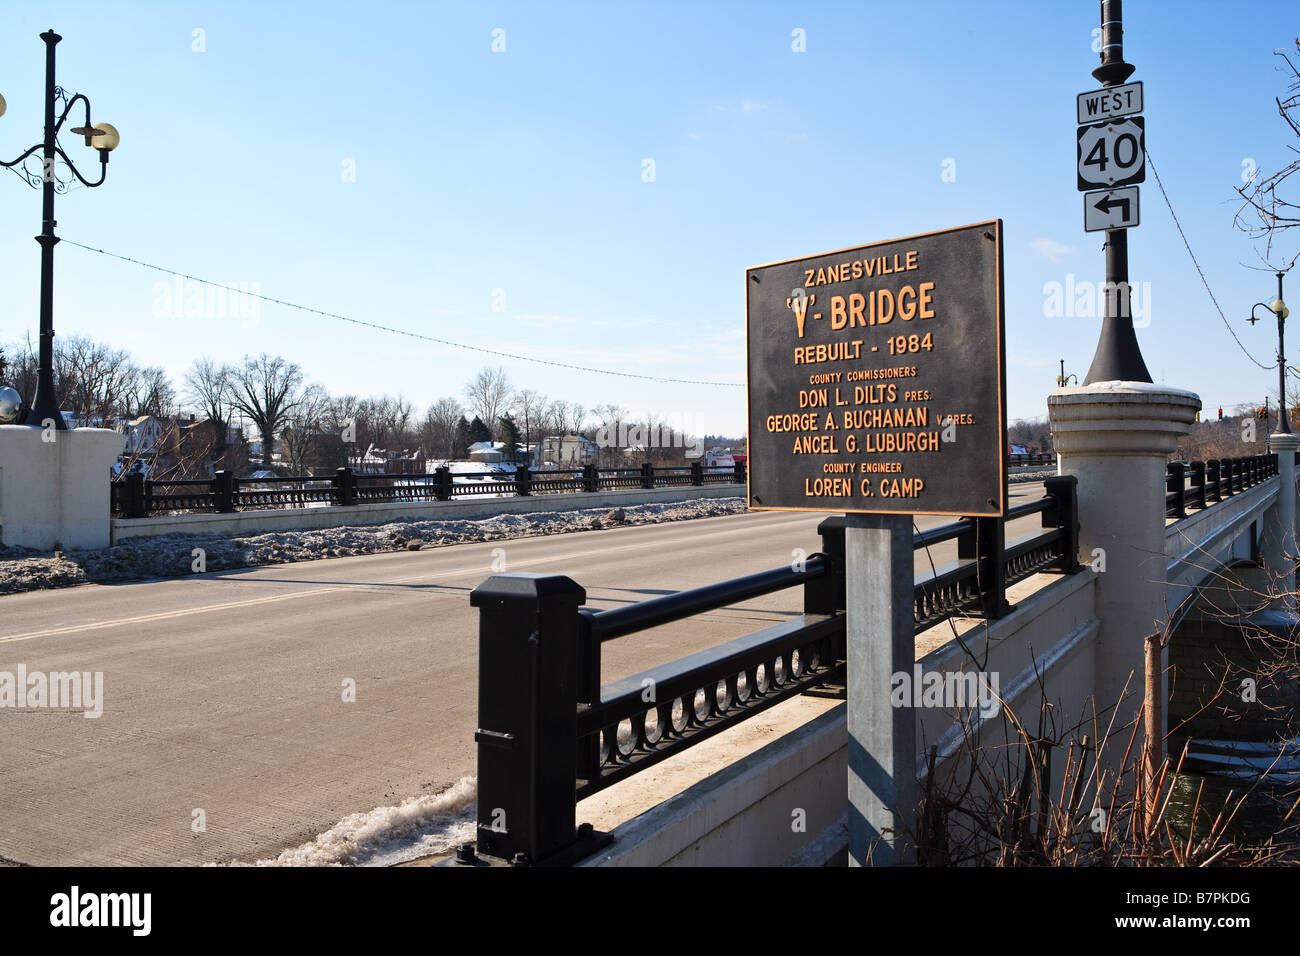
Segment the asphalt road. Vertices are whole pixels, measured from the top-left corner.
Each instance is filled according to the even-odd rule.
[[[589,605],[610,607],[777,566],[791,559],[792,548],[817,551],[816,514],[754,513],[734,516],[277,566],[120,585],[97,585],[0,597],[0,672],[103,671],[103,715],[91,720],[78,713],[0,708],[0,862],[38,864],[186,864],[265,858],[308,840],[350,814],[444,788],[473,771],[477,683],[477,615],[467,602],[470,590],[493,572],[494,549],[503,548],[507,570],[567,574],[587,589]],[[605,681],[648,668],[784,619],[800,608],[800,593],[792,590],[613,642],[604,648]],[[1042,496],[1041,483],[1012,485],[1012,503]],[[1033,517],[1009,529],[1008,538],[1037,528]],[[935,549],[936,564],[956,556],[952,544]],[[191,829],[196,809],[204,813],[206,832]],[[347,680],[355,681],[356,702],[343,701]],[[920,554],[917,569],[928,569],[930,559]],[[922,528],[950,519],[923,519]]]

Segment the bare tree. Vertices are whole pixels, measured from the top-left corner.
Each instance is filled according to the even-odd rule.
[[[340,460],[337,465],[356,466],[367,445],[359,444],[364,436],[360,435],[358,424],[361,418],[363,402],[354,395],[349,394],[332,398],[322,417],[322,427],[340,437]]]
[[[411,403],[399,394],[396,398],[385,395],[375,405],[375,428],[382,435],[382,439],[377,439],[388,445],[398,446],[397,450],[406,444],[409,437],[409,425],[413,410]]]
[[[245,356],[242,365],[232,370],[232,405],[250,418],[261,434],[264,467],[272,468],[275,435],[299,401],[303,378],[303,374],[299,366],[278,356],[272,357],[265,353],[255,358]]]
[[[549,401],[547,397],[531,389],[523,389],[515,394],[511,403],[511,409],[520,429],[524,448],[531,450],[532,446],[541,439]]]
[[[101,425],[105,424],[122,408],[128,384],[135,370],[126,351],[113,349],[84,336],[74,336],[60,341],[55,351],[56,378],[61,380],[57,392],[74,411],[88,421]]]
[[[125,387],[122,412],[125,417],[149,415],[164,419],[176,412],[176,392],[165,370],[160,367],[133,368]]]
[[[587,416],[586,409],[579,403],[560,400],[552,403],[549,409],[549,415],[556,431],[560,434],[577,434]]]
[[[323,422],[327,418],[332,402],[327,390],[314,384],[305,388],[294,406],[285,416],[281,437],[283,458],[293,474],[304,474],[321,464],[327,450],[323,448]]]
[[[1294,266],[1300,254],[1290,255],[1274,248],[1282,233],[1300,225],[1300,205],[1277,195],[1276,190],[1300,169],[1300,159],[1295,159],[1270,175],[1264,176],[1252,169],[1249,175],[1244,175],[1245,183],[1235,189],[1244,200],[1234,219],[1234,226],[1254,238],[1264,240],[1264,249],[1258,253],[1270,271],[1287,272]],[[1289,73],[1288,96],[1274,98],[1279,114],[1293,135],[1300,139],[1300,69],[1286,52],[1280,50],[1275,53],[1285,65],[1283,71]],[[1296,146],[1288,144],[1291,152],[1300,153]],[[1300,39],[1296,39],[1296,52],[1300,55]]]
[[[429,456],[437,458],[450,459],[456,456],[456,427],[465,410],[457,399],[450,397],[443,397],[434,402],[427,410],[421,428],[421,438],[426,443]]]
[[[214,442],[219,447],[225,444],[228,428],[227,409],[231,403],[232,373],[227,366],[219,365],[210,358],[202,357],[194,361],[184,377],[187,399],[202,412],[212,425]]]
[[[506,409],[510,399],[512,389],[507,374],[502,367],[481,369],[466,385],[464,391],[469,403],[470,408],[495,434],[499,429],[499,417]]]

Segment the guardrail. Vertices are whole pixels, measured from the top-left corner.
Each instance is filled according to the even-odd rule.
[[[589,827],[575,828],[577,801],[668,758],[791,697],[845,677],[845,581],[844,517],[831,517],[820,523],[821,551],[790,565],[609,610],[587,608],[585,588],[562,575],[506,574],[490,577],[471,592],[471,605],[479,609],[478,853],[517,865],[565,865],[591,854],[607,839]],[[1059,475],[1046,480],[1047,497],[1010,510],[1004,519],[967,518],[914,535],[915,550],[952,539],[958,542],[958,561],[915,584],[915,626],[922,628],[955,611],[994,618],[1007,612],[1006,587],[1033,573],[1046,570],[1079,571],[1076,478]],[[803,588],[803,611],[798,617],[604,686],[600,684],[602,645],[724,606],[797,587]],[[1005,521],[1041,514],[1044,531],[1005,546]],[[458,858],[472,863],[473,854],[464,852]]]
[[[709,468],[697,461],[689,468],[666,468],[647,463],[635,468],[598,468],[592,464],[575,470],[537,471],[521,468],[512,473],[490,471],[453,474],[445,465],[428,475],[360,474],[341,467],[334,475],[277,477],[272,479],[237,478],[229,471],[218,471],[211,479],[152,480],[133,472],[111,483],[111,514],[132,519],[163,513],[188,512],[222,513],[319,505],[340,506],[385,502],[445,501],[474,496],[524,496],[636,488],[648,489],[746,483],[745,463],[723,468]]]
[[[1188,517],[1188,508],[1202,510],[1267,479],[1278,473],[1277,456],[1272,454],[1187,462],[1179,461],[1168,463],[1166,473],[1166,518],[1181,519]]]

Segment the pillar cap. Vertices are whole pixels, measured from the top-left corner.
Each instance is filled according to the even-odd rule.
[[[1272,452],[1285,451],[1295,451],[1300,448],[1300,434],[1294,433],[1275,433],[1268,436],[1269,447]]]
[[[1190,391],[1157,384],[1125,381],[1106,381],[1078,387],[1057,388],[1048,397],[1049,418],[1055,450],[1062,455],[1079,454],[1154,455],[1164,457],[1176,449],[1178,438],[1188,432],[1202,404],[1199,396]]]
[[[470,602],[472,607],[481,607],[490,602],[503,602],[538,603],[549,600],[569,599],[579,604],[585,603],[586,598],[585,589],[564,575],[517,572],[491,576],[476,587],[470,594]]]

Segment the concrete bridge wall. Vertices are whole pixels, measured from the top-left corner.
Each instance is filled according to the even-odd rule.
[[[668,503],[699,499],[743,496],[744,485],[712,485],[652,490],[619,489],[590,493],[545,494],[523,497],[507,496],[466,500],[376,503],[360,505],[258,510],[232,513],[161,515],[142,518],[111,518],[112,543],[130,538],[175,535],[251,535],[290,530],[313,530],[348,526],[381,524],[402,520],[459,520],[485,518],[493,515],[565,511],[592,508],[611,508],[650,503]]]
[[[843,861],[849,833],[843,788],[847,769],[847,710],[842,705],[801,726],[790,726],[783,737],[613,829],[614,844],[583,863],[589,866],[670,866],[706,862],[717,865],[821,865]],[[1015,610],[1004,618],[987,623],[971,619],[953,621],[957,636],[946,623],[917,635],[917,663],[925,674],[980,670],[996,676],[1001,697],[1031,733],[1037,732],[1040,704],[1052,703],[1058,729],[1084,721],[1095,745],[1092,723],[1094,703],[1100,727],[1105,728],[1113,701],[1092,700],[1098,671],[1111,663],[1097,659],[1106,651],[1098,639],[1097,597],[1100,574],[1090,568],[1072,576],[1038,574],[1007,591]],[[1248,557],[1276,503],[1278,480],[1273,479],[1165,529],[1170,611],[1197,587],[1222,574],[1222,566]],[[964,726],[952,709],[917,707],[920,786],[924,792],[927,751],[936,748],[936,783],[962,780],[969,774],[971,747],[994,748],[1018,737],[1014,727],[1001,713],[988,719],[964,710]],[[810,825],[801,833],[791,831],[791,813],[804,808]],[[1133,671],[1129,685],[1130,700],[1141,700],[1143,674]],[[1052,785],[1060,787],[1064,760],[1054,760]],[[1127,731],[1108,746],[1122,753],[1128,742]]]

